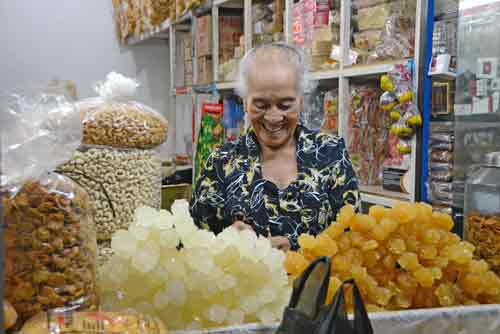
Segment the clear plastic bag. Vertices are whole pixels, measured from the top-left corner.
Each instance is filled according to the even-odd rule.
[[[77,105],[83,116],[83,143],[89,145],[95,145],[110,146],[120,148],[132,148],[147,149],[156,147],[166,141],[168,124],[165,118],[152,109],[138,102],[132,100],[139,85],[135,80],[127,78],[120,74],[112,72],[107,77],[106,81],[97,85],[96,90],[101,97],[81,101]]]
[[[167,334],[167,330],[161,320],[151,316],[141,314],[131,310],[115,312],[56,312],[52,311],[38,315],[27,322],[22,329],[22,334],[44,334],[67,333],[109,333],[132,334]]]
[[[81,147],[75,154],[72,160],[58,167],[58,171],[78,182],[89,194],[93,208],[95,222],[97,229],[97,240],[101,242],[110,240],[113,233],[120,229],[126,229],[133,220],[133,214],[136,208],[143,206],[149,206],[159,209],[161,204],[161,162],[155,151],[151,150],[125,149],[117,149],[102,147]]]
[[[0,126],[2,137],[2,182],[0,192],[4,216],[5,262],[5,296],[18,313],[21,323],[41,311],[55,308],[66,309],[93,309],[97,304],[95,269],[96,247],[95,229],[91,219],[88,195],[80,186],[64,176],[50,172],[59,164],[68,160],[81,142],[81,122],[78,111],[62,97],[44,94],[37,94],[32,97],[13,95],[1,109]]]

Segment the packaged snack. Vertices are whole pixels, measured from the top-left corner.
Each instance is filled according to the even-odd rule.
[[[453,176],[452,172],[445,170],[431,170],[429,173],[431,180],[434,180],[440,182],[451,182],[453,178]]]
[[[409,127],[418,128],[422,126],[422,118],[419,111],[415,109],[413,105],[411,107],[407,108],[406,113],[405,111],[404,118],[405,124]]]
[[[390,92],[394,91],[394,84],[393,80],[390,75],[385,74],[387,75],[382,75],[380,79],[380,88],[385,92]]]
[[[82,134],[81,120],[77,109],[61,96],[38,94],[34,96],[14,95],[0,108],[0,129],[3,137],[0,191],[4,217],[5,266],[5,297],[17,311],[21,323],[41,311],[56,308],[66,310],[95,308],[97,304],[95,269],[96,250],[95,227],[92,221],[91,210],[87,193],[78,185],[65,176],[51,172],[59,164],[68,160],[81,142]]]
[[[399,140],[401,141],[397,144],[397,148],[399,152],[400,153],[404,155],[409,154],[412,152],[411,144],[407,141],[403,140]]]
[[[453,152],[452,152],[445,150],[432,150],[430,154],[431,161],[435,162],[446,163],[452,163],[453,161]]]
[[[334,134],[338,134],[338,90],[329,91],[325,94],[324,101],[324,111],[325,115],[324,122],[322,127],[322,131],[326,133]]]
[[[215,103],[203,103],[201,113],[202,115],[201,122],[196,149],[195,179],[197,179],[200,174],[203,167],[211,152],[215,149],[221,146],[224,142],[223,111],[224,113],[223,104]]]
[[[372,29],[383,29],[388,19],[391,12],[391,4],[383,3],[376,6],[371,7],[361,8],[358,11],[357,19],[359,30],[362,31]]]
[[[379,101],[381,93],[379,87],[369,86],[353,86],[351,93],[349,116],[349,151],[360,183],[364,185],[377,185],[382,183],[382,166],[386,155],[388,134],[387,113],[380,110]]]
[[[133,80],[115,72],[108,73],[106,82],[100,84],[95,88],[100,97],[79,102],[78,106],[83,116],[83,144],[109,146],[121,148],[135,148],[146,149],[156,147],[166,141],[168,123],[166,119],[152,109],[138,102],[132,100],[139,84]]]
[[[382,35],[382,30],[368,30],[354,34],[354,48],[364,51],[370,51],[376,48],[376,46],[380,44]]]
[[[394,108],[398,103],[397,97],[393,94],[390,92],[386,92],[388,91],[384,92],[380,98],[380,104],[382,109],[385,110],[390,110]]]
[[[145,315],[130,311],[112,312],[58,312],[51,311],[51,312],[40,314],[26,322],[22,329],[22,334],[54,334],[52,333],[67,334],[80,333],[84,334],[105,333],[136,334],[167,334],[167,330],[161,320],[151,316]]]

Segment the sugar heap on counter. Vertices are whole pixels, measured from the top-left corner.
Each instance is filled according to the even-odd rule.
[[[115,253],[111,260],[100,269],[100,285],[103,307],[112,310],[131,308],[160,317],[169,329],[192,329],[255,322],[269,323],[278,320],[290,296],[287,274],[283,265],[285,254],[272,248],[268,240],[249,231],[239,232],[231,227],[216,236],[211,232],[197,228],[192,221],[186,201],[175,201],[171,212],[144,207],[135,210],[135,221],[128,230],[121,230],[115,233],[112,240],[112,247]]]

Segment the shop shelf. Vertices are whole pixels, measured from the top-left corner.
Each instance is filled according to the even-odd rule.
[[[144,33],[137,37],[131,37],[127,38],[126,44],[129,45],[135,45],[151,39],[168,39],[168,29],[169,31],[171,24],[171,20],[167,19],[159,26],[153,29],[152,31]]]
[[[219,82],[221,83],[217,83],[216,86],[217,90],[231,90],[236,88],[237,82]]]
[[[410,194],[403,193],[390,191],[383,189],[382,186],[370,186],[362,185],[358,188],[360,189],[361,201],[391,207],[397,202],[404,201],[410,201]]]
[[[430,72],[429,75],[432,79],[433,78],[440,80],[453,81],[456,79],[456,73],[452,72]]]
[[[381,74],[387,73],[393,69],[395,64],[403,64],[407,62],[407,59],[403,59],[401,60],[397,60],[386,62],[373,64],[363,65],[355,65],[348,67],[344,68],[341,72],[343,76],[349,77],[366,76]]]
[[[310,79],[313,80],[322,80],[335,79],[339,78],[342,72],[339,70],[333,70],[331,71],[322,71],[312,72],[310,75]]]

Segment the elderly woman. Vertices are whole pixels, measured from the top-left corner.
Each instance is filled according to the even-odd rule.
[[[333,136],[312,131],[299,124],[299,116],[304,107],[305,64],[301,53],[293,47],[283,44],[270,44],[250,50],[240,63],[239,93],[243,97],[251,126],[247,133],[236,142],[226,144],[210,156],[200,177],[197,181],[191,204],[191,212],[195,222],[200,226],[218,233],[231,224],[239,229],[252,229],[258,234],[268,236],[273,246],[285,250],[298,248],[297,238],[303,233],[318,234],[334,221],[340,208],[348,203],[357,206],[359,198],[356,178],[343,139]]]

